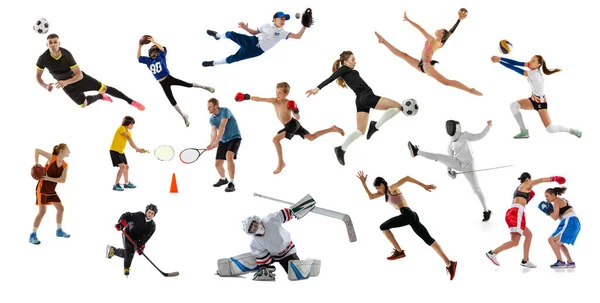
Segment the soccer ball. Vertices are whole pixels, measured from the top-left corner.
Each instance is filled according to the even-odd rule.
[[[34,31],[38,33],[39,34],[44,34],[48,32],[49,30],[49,24],[47,20],[43,18],[41,18],[37,20],[33,26]]]
[[[417,114],[419,107],[416,100],[410,98],[403,101],[402,102],[402,111],[404,115],[409,116],[413,116]]]

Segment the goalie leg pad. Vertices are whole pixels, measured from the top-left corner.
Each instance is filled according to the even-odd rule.
[[[291,206],[292,212],[293,211],[296,218],[300,219],[314,209],[316,204],[316,201],[308,194],[298,202],[295,204]]]
[[[237,276],[249,273],[258,270],[258,266],[255,257],[250,253],[247,253],[239,255],[233,257],[221,259],[218,260],[218,269],[217,274],[222,277]]]
[[[310,277],[315,277],[319,275],[320,271],[321,261],[317,259],[309,259],[305,260],[290,260],[289,262],[288,279],[292,281],[308,279]]]

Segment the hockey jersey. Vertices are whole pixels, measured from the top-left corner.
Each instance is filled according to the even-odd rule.
[[[256,264],[260,266],[263,265],[267,265],[273,262],[278,261],[296,252],[295,246],[291,239],[290,233],[282,227],[282,224],[291,220],[295,216],[292,210],[288,208],[285,208],[281,210],[270,214],[261,219],[264,229],[264,235],[254,235],[250,245],[252,255],[256,258]]]

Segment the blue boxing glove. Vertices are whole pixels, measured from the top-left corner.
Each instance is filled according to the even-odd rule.
[[[539,203],[538,208],[547,215],[550,215],[552,212],[553,214],[554,209],[552,204],[546,201],[543,201]]]

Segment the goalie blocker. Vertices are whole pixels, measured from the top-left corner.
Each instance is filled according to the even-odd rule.
[[[233,257],[221,259],[218,260],[218,267],[217,274],[222,277],[229,277],[242,275],[257,271],[261,268],[256,263],[255,257],[250,253],[245,253]],[[321,261],[318,259],[308,259],[306,260],[290,260],[288,264],[288,279],[292,281],[308,279],[310,277],[317,277],[320,273]]]

